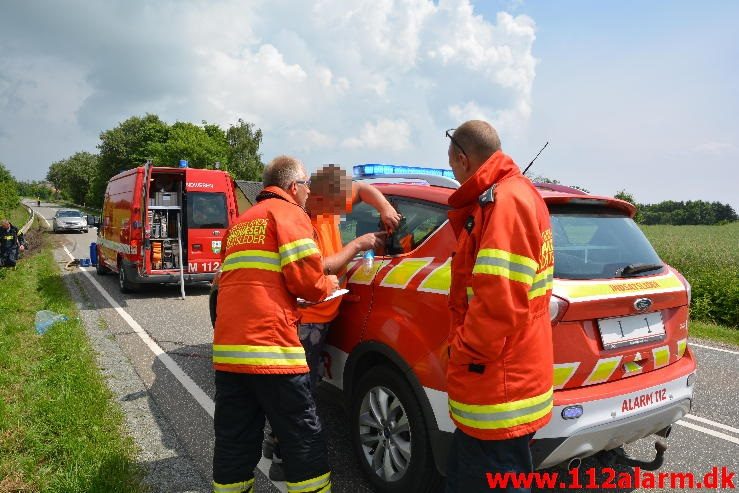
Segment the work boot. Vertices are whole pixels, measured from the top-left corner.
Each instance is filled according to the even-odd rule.
[[[283,462],[279,454],[279,445],[276,445],[273,451],[272,458],[272,462],[269,469],[268,474],[269,479],[273,481],[286,481]]]

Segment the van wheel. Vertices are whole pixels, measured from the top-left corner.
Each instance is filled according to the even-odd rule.
[[[441,483],[441,477],[434,464],[427,427],[421,408],[411,387],[402,375],[388,368],[376,367],[363,376],[352,395],[351,412],[352,439],[356,455],[361,468],[369,480],[380,492],[410,492],[417,493],[437,491]]]
[[[109,268],[105,267],[105,266],[98,255],[98,261],[96,265],[96,274],[101,276],[104,275],[108,274],[111,272]]]
[[[140,288],[139,284],[129,281],[125,273],[125,269],[121,263],[119,266],[119,285],[121,293],[131,293],[136,291]]]

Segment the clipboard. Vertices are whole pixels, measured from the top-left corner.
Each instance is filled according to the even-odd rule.
[[[298,306],[310,306],[320,304],[326,302],[344,295],[350,292],[348,289],[338,289],[324,299],[317,302],[312,302],[305,300],[301,298],[297,298]]]

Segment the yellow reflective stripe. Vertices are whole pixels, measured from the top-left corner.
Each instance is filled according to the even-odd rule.
[[[374,278],[381,268],[388,264],[389,260],[384,260],[380,261],[375,261],[373,265],[372,269],[367,269],[360,265],[353,273],[347,283],[351,283],[367,285],[371,284]]]
[[[636,362],[628,362],[624,364],[625,376],[630,376],[634,374],[639,373],[642,371],[642,366],[640,365]]]
[[[484,248],[479,250],[478,253],[477,259],[484,258],[497,258],[514,264],[518,264],[527,267],[535,272],[539,267],[538,263],[534,260],[528,257],[512,253],[504,250]]]
[[[553,286],[553,276],[554,268],[550,267],[536,274],[534,278],[528,294],[530,300],[540,296],[545,295],[547,291],[551,290]]]
[[[469,287],[469,285],[466,289],[467,299],[468,303],[474,296],[474,291],[473,287]]]
[[[252,479],[235,483],[223,484],[213,481],[213,493],[239,493],[250,490],[254,481],[254,477]]]
[[[679,359],[683,357],[687,347],[687,339],[680,339],[682,340],[677,341],[677,359]]]
[[[478,253],[473,270],[473,274],[482,274],[497,275],[530,285],[532,284],[538,265],[535,261],[527,257],[511,253],[503,250],[495,249],[481,249]]]
[[[245,250],[229,254],[224,260],[222,270],[223,272],[245,268],[251,268],[271,271],[280,272],[280,267],[279,254],[273,251],[261,250]]]
[[[597,281],[558,282],[556,294],[578,302],[582,299],[627,296],[636,293],[642,293],[646,294],[667,291],[682,291],[684,287],[681,282],[671,271],[668,275],[651,278],[646,278],[638,280],[630,279],[623,280]]]
[[[579,362],[575,362],[571,363],[553,364],[553,381],[554,389],[557,390],[563,388],[575,373],[580,364]]]
[[[591,385],[601,383],[607,381],[613,374],[616,370],[622,358],[621,356],[599,359],[591,373],[585,381],[583,385]]]
[[[330,487],[330,472],[329,472],[322,475],[298,482],[287,482],[287,491],[291,493],[298,493],[314,491],[320,488],[323,492],[325,487]]]
[[[652,349],[652,351],[654,362],[654,367],[655,369],[663,367],[669,364],[670,352],[669,346],[664,346]]]
[[[286,244],[279,247],[280,263],[282,267],[288,264],[314,254],[320,255],[320,252],[313,240],[307,238],[294,241]]]
[[[551,412],[553,405],[553,388],[541,395],[509,403],[490,405],[473,405],[465,404],[449,399],[450,413],[454,420],[469,427],[480,429],[494,429],[507,428],[535,421]]]
[[[421,283],[417,291],[441,294],[448,294],[449,292],[451,280],[451,258],[449,258],[440,266],[432,271]]]
[[[232,364],[257,365],[262,366],[306,366],[306,359],[303,347],[258,346],[244,345],[217,345],[213,344],[213,363]]]
[[[405,288],[417,273],[432,262],[434,258],[419,258],[417,259],[404,259],[395,266],[388,272],[380,283],[380,286],[398,288]]]

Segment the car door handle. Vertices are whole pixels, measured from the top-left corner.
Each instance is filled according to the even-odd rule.
[[[343,296],[343,299],[348,303],[357,303],[361,302],[361,298],[359,295],[353,294],[347,294]]]

